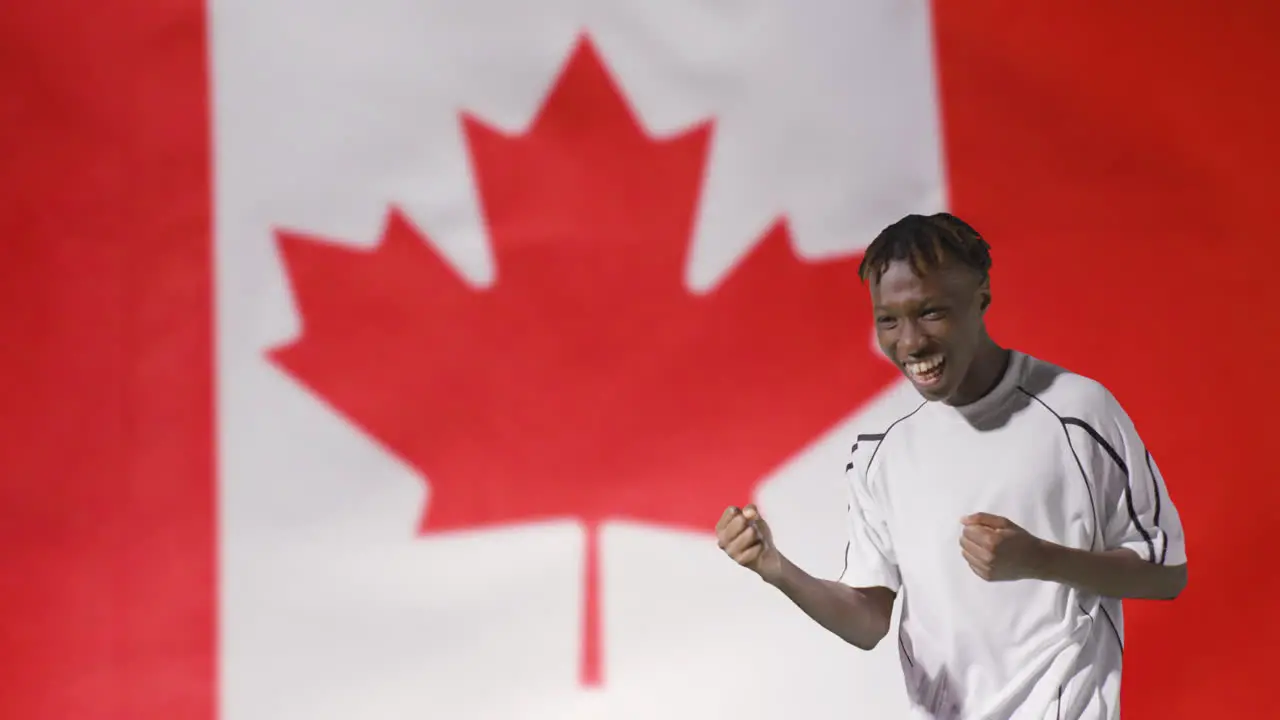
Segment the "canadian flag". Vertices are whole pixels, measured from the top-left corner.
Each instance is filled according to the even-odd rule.
[[[1102,380],[1126,403],[1176,493],[1195,561],[1188,590],[1177,602],[1127,605],[1126,718],[1268,717],[1279,583],[1267,566],[1280,497],[1268,454],[1280,392],[1270,373],[1280,331],[1272,281],[1280,255],[1271,239],[1280,154],[1272,1],[1052,4],[905,0],[747,0],[730,4],[618,0],[116,1],[7,4],[0,22],[0,717],[31,720],[750,718],[911,718],[892,643],[865,654],[841,643],[719,552],[710,533],[723,506],[758,500],[790,558],[830,578],[842,562],[841,470],[853,427],[917,399],[877,355],[856,262],[877,230],[903,214],[953,208],[993,242],[994,330],[1004,342]]]

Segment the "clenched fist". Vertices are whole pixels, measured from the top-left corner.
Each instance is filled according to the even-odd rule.
[[[962,519],[963,528],[960,539],[961,553],[975,574],[987,581],[1000,581],[1037,578],[1044,565],[1044,544],[1026,530],[1004,517],[986,513],[976,513]]]
[[[742,509],[732,506],[726,509],[716,526],[716,533],[719,547],[739,564],[757,573],[764,579],[771,582],[780,575],[782,564],[781,556],[774,546],[772,536],[768,526],[754,505],[748,505]]]

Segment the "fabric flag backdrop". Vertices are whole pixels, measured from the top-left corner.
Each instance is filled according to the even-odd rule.
[[[758,0],[727,5],[601,0],[315,3],[292,0],[43,1],[0,10],[0,344],[2,717],[123,719],[910,717],[892,643],[865,654],[843,645],[720,554],[709,533],[723,505],[758,498],[785,550],[813,573],[834,577],[842,557],[841,471],[852,428],[910,403],[914,394],[875,353],[856,261],[876,230],[904,213],[949,207],[979,227],[994,245],[994,328],[1002,341],[1103,380],[1123,400],[1164,468],[1190,537],[1191,585],[1178,602],[1127,605],[1126,717],[1264,717],[1269,710],[1278,581],[1248,554],[1267,548],[1278,498],[1266,444],[1279,394],[1265,369],[1280,333],[1268,283],[1280,255],[1267,237],[1280,157],[1270,73],[1280,71],[1270,34],[1280,17],[1273,2],[1076,3],[1070,11],[994,0],[930,5],[919,0]]]

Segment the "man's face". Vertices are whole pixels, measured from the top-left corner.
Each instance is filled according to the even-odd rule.
[[[880,278],[871,278],[870,289],[878,342],[885,355],[898,366],[927,400],[946,401],[954,395],[968,373],[983,334],[983,315],[989,300],[989,290],[976,271],[948,260],[917,277],[908,261],[893,261]]]

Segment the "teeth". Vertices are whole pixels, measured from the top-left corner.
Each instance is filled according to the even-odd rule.
[[[940,356],[917,362],[910,362],[906,363],[907,370],[913,374],[918,375],[926,374],[935,369],[942,363],[943,358]]]

